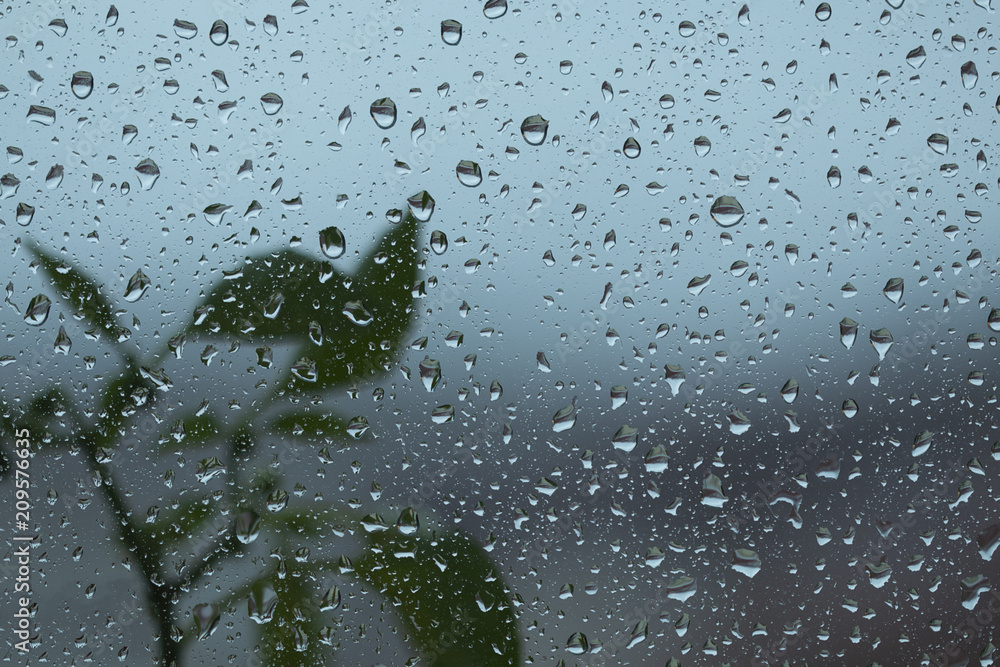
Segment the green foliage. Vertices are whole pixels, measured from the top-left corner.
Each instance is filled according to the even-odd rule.
[[[350,531],[344,525],[355,522],[338,511],[288,508],[277,513],[259,507],[264,542],[278,546],[279,560],[221,599],[220,608],[246,605],[248,597],[276,594],[273,616],[258,626],[259,647],[266,664],[275,667],[325,666],[337,657],[320,639],[320,631],[329,623],[328,642],[338,635],[332,609],[319,608],[328,576],[344,576],[343,561],[311,562],[283,558],[301,541],[322,541],[350,532],[363,540],[353,575],[392,602],[406,628],[409,640],[429,666],[517,665],[521,660],[517,623],[503,579],[481,547],[461,532],[403,534],[395,529],[371,533],[357,527]],[[414,318],[415,283],[418,277],[417,220],[408,213],[349,276],[298,251],[287,250],[250,257],[241,274],[214,286],[197,309],[185,333],[289,345],[303,364],[295,364],[285,380],[291,387],[314,392],[373,379],[392,366],[402,347],[402,340]],[[221,560],[244,550],[231,529],[220,532],[214,521],[227,508],[254,506],[253,498],[281,487],[279,476],[247,476],[243,468],[261,437],[251,418],[228,427],[209,412],[193,413],[165,422],[160,452],[211,446],[232,475],[224,497],[185,498],[167,508],[151,508],[145,521],[132,518],[119,484],[109,477],[99,488],[114,511],[123,550],[135,553],[147,579],[147,603],[161,626],[175,623],[170,606],[156,603],[169,593],[176,597],[194,588]],[[157,388],[168,388],[169,381],[155,356],[149,370],[119,344],[113,306],[85,273],[29,241],[27,245],[61,296],[90,327],[107,332],[127,366],[108,383],[95,405],[96,423],[86,423],[78,406],[55,385],[34,398],[15,421],[37,433],[47,432],[53,423],[72,429],[90,464],[108,477],[114,472],[103,464],[134,425],[133,417],[155,405]],[[330,442],[345,440],[347,422],[336,416],[304,409],[268,418],[265,428],[276,436],[299,436]],[[171,579],[167,554],[194,547],[197,560]],[[181,661],[180,648],[192,638],[190,630],[178,644],[164,641],[162,658]],[[12,431],[16,415],[4,404],[0,430]],[[8,465],[6,451],[0,453],[0,472]],[[303,369],[315,365],[315,375]]]
[[[300,382],[313,391],[358,381],[383,372],[395,357],[403,336],[414,316],[412,288],[418,274],[416,257],[417,221],[409,214],[403,222],[388,232],[374,251],[367,256],[355,276],[345,276],[328,265],[291,249],[252,257],[238,279],[222,281],[214,287],[196,311],[197,315],[189,330],[204,334],[219,335],[261,342],[277,341],[293,344],[296,358],[306,358],[316,363],[318,372],[315,383]],[[351,321],[343,312],[350,302],[361,302],[373,316],[370,323],[361,325]],[[323,343],[317,344],[310,339],[310,325],[313,321],[322,329]]]
[[[92,279],[72,265],[48,253],[37,244],[29,240],[26,245],[39,261],[43,269],[62,298],[91,324],[103,330],[110,331],[116,326],[111,305],[104,297]]]
[[[518,626],[502,577],[485,552],[466,535],[459,533],[403,536],[394,529],[366,536],[371,549],[354,564],[357,576],[392,601],[407,628],[410,641],[418,647],[427,664],[439,667],[455,665],[500,666],[515,665],[521,662]]]

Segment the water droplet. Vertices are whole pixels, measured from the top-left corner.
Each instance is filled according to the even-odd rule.
[[[831,166],[827,173],[827,179],[830,186],[834,189],[838,188],[841,184],[842,180],[841,172],[837,166]]]
[[[815,16],[818,20],[823,22],[827,21],[831,17],[832,11],[831,6],[826,2],[821,2],[817,7],[815,11]]]
[[[32,222],[35,211],[35,207],[22,202],[17,205],[15,216],[17,223],[22,226],[28,226]]]
[[[260,534],[261,526],[261,521],[259,516],[251,510],[247,510],[240,513],[237,518],[235,531],[238,540],[244,544],[250,544],[254,542]]]
[[[626,138],[622,151],[627,158],[633,159],[638,157],[641,152],[641,148],[637,140],[633,137]]]
[[[248,597],[248,614],[251,620],[259,624],[264,624],[270,622],[277,607],[278,601],[278,597],[272,585],[267,582],[259,582],[253,588],[251,593]]]
[[[990,329],[995,332],[1000,332],[1000,308],[993,308],[988,316],[987,323]]]
[[[747,432],[751,427],[751,423],[747,415],[738,409],[731,412],[727,417],[730,423],[729,428],[730,432],[738,435]]]
[[[137,302],[146,292],[151,284],[150,279],[139,269],[128,281],[124,297],[127,302]]]
[[[427,191],[420,191],[407,199],[409,210],[416,219],[421,222],[427,222],[432,216],[435,206],[434,200]]]
[[[665,378],[671,390],[673,396],[675,396],[679,393],[681,385],[686,381],[686,374],[681,366],[676,364],[667,364],[665,367]]]
[[[321,252],[330,259],[338,259],[346,252],[346,241],[344,236],[340,229],[334,225],[323,230],[319,234],[319,240]]]
[[[94,86],[94,82],[93,75],[87,71],[79,71],[74,73],[71,79],[71,89],[74,95],[79,99],[86,99],[92,93]]]
[[[559,70],[561,74],[566,75],[571,74],[573,67],[573,63],[569,60],[564,60],[559,62]]]
[[[679,23],[678,30],[679,34],[683,37],[686,38],[690,37],[695,34],[696,30],[696,26],[690,21],[685,20]]]
[[[468,187],[475,187],[481,184],[483,179],[481,169],[478,163],[468,160],[461,160],[456,167],[456,173],[459,181],[464,185]]]
[[[628,395],[627,387],[624,385],[615,385],[610,390],[612,402],[612,409],[615,410],[625,405],[627,401]]]
[[[794,379],[789,379],[783,386],[780,392],[782,397],[786,403],[790,404],[794,402],[798,396],[799,392],[799,383]]]
[[[926,59],[926,52],[923,46],[920,46],[908,52],[905,58],[906,62],[913,68],[916,69],[920,68]]]
[[[843,318],[839,325],[840,331],[840,338],[843,345],[848,349],[852,348],[856,340],[859,324],[851,318]]]
[[[263,95],[260,99],[265,114],[270,115],[274,115],[278,113],[283,106],[283,99],[276,93],[270,92]]]
[[[914,437],[914,439],[911,453],[913,457],[918,457],[927,452],[932,443],[933,433],[928,430],[925,430]]]
[[[31,104],[26,118],[30,122],[36,122],[46,126],[50,126],[54,124],[56,119],[56,113],[53,109],[39,105]]]
[[[411,140],[414,146],[417,146],[419,140],[426,132],[426,125],[423,117],[419,117],[414,123],[411,129]]]
[[[439,230],[435,230],[431,233],[430,242],[430,246],[433,252],[438,255],[444,254],[448,248],[448,240],[446,234]]]
[[[226,468],[219,458],[213,456],[202,460],[197,463],[195,473],[196,478],[201,484],[206,484],[216,477],[226,472]]]
[[[705,157],[711,152],[711,142],[706,136],[699,136],[694,141],[694,146],[697,157]]]
[[[194,623],[195,634],[198,640],[205,640],[215,632],[219,625],[221,616],[219,608],[215,605],[211,604],[200,604],[195,606],[192,612]]]
[[[612,441],[614,448],[627,452],[631,452],[637,446],[638,436],[638,430],[631,426],[623,424],[613,436]]]
[[[731,196],[720,196],[714,202],[710,210],[711,217],[721,226],[726,228],[731,227],[739,223],[744,218],[744,209],[736,198]]]
[[[484,4],[483,13],[488,19],[496,19],[505,15],[508,9],[508,6],[506,0],[489,0]]]
[[[63,326],[61,326],[54,344],[54,351],[59,354],[68,355],[71,350],[72,342]]]
[[[902,278],[890,278],[887,282],[883,289],[883,294],[891,301],[897,305],[900,301],[903,294],[904,282]]]
[[[440,362],[426,356],[419,364],[419,373],[426,390],[430,392],[434,391],[440,382],[442,376]]]
[[[927,140],[927,145],[936,153],[940,155],[946,155],[949,149],[949,140],[945,135],[938,133],[934,133],[929,136]]]
[[[338,126],[339,130],[342,135],[346,134],[346,132],[352,120],[353,115],[349,105],[342,110],[342,111],[338,118]]]
[[[454,46],[459,44],[462,37],[462,24],[458,21],[449,19],[441,22],[441,36],[445,44]]]
[[[28,304],[24,316],[24,320],[28,325],[37,326],[44,324],[48,317],[51,306],[51,301],[44,294],[40,294],[33,297]]]
[[[367,309],[362,301],[348,301],[345,305],[342,312],[352,323],[361,326],[366,326],[372,322],[374,317],[370,310]]]
[[[760,570],[762,566],[761,560],[756,552],[748,549],[735,549],[732,562],[732,569],[752,579]]]
[[[156,163],[152,160],[148,158],[141,161],[135,168],[137,176],[141,189],[145,191],[151,190],[160,176],[160,171]]]
[[[893,337],[887,328],[881,328],[870,332],[870,342],[877,352],[879,356],[879,361],[884,360],[885,356],[893,343]]]
[[[394,126],[397,118],[397,110],[396,105],[390,98],[386,97],[377,100],[371,104],[370,109],[371,117],[379,128],[384,130],[389,129]]]
[[[605,101],[609,103],[614,100],[614,93],[613,89],[611,85],[608,81],[604,81],[601,88],[602,94]]]
[[[590,645],[585,634],[579,632],[575,632],[570,637],[566,644],[565,649],[568,652],[575,655],[582,655],[590,651]]]
[[[355,439],[360,439],[370,428],[368,421],[364,416],[356,416],[349,421],[346,430],[351,437]]]
[[[276,291],[265,304],[263,310],[264,317],[268,319],[276,319],[279,314],[285,298],[282,292]]]
[[[520,127],[522,136],[526,142],[530,145],[536,146],[542,144],[546,139],[549,122],[540,115],[535,114],[524,119]]]
[[[857,402],[853,399],[848,398],[843,402],[842,407],[842,411],[845,416],[850,419],[854,417],[858,413],[859,409]]]
[[[106,27],[113,27],[117,22],[119,17],[119,13],[115,6],[111,5],[106,16]]]
[[[577,413],[575,401],[569,405],[565,406],[556,412],[553,417],[553,432],[562,432],[570,429],[576,424]]]
[[[227,23],[223,20],[219,19],[213,23],[210,29],[210,41],[217,46],[221,46],[227,42],[229,35],[229,28]]]
[[[978,71],[974,62],[968,61],[961,66],[961,78],[963,86],[968,90],[974,89],[978,81]]]
[[[176,19],[173,24],[174,31],[177,36],[183,39],[192,39],[196,36],[198,31],[197,27],[194,23],[184,20]]]
[[[331,585],[321,600],[319,607],[320,611],[331,611],[337,609],[341,603],[341,594],[339,588],[335,585]]]
[[[431,416],[433,423],[438,424],[450,423],[454,419],[455,411],[453,406],[449,404],[434,407]]]

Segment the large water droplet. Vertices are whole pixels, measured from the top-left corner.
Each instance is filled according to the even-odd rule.
[[[697,157],[705,157],[711,152],[711,142],[706,136],[699,136],[694,141],[694,146]]]
[[[183,39],[193,39],[197,34],[198,30],[196,25],[193,22],[177,19],[173,23],[175,34]]]
[[[24,316],[24,320],[28,325],[37,326],[44,324],[48,317],[51,306],[51,301],[44,294],[39,294],[32,298],[28,304]]]
[[[488,19],[496,19],[505,15],[508,9],[507,0],[489,0],[484,4],[483,13]]]
[[[268,115],[274,115],[278,113],[283,106],[283,99],[276,93],[270,92],[263,95],[260,99],[263,110]]]
[[[209,604],[200,604],[195,606],[192,612],[195,634],[198,640],[205,640],[215,632],[219,625],[221,616],[219,608],[215,605]]]
[[[145,191],[151,190],[160,176],[160,170],[153,160],[148,158],[141,161],[135,168],[137,176],[141,189]]]
[[[556,412],[553,417],[553,432],[562,432],[570,429],[575,425],[577,416],[575,401],[572,404],[565,406]]]
[[[938,133],[932,133],[927,140],[927,144],[936,154],[945,155],[949,149],[949,140],[945,135]]]
[[[685,20],[679,23],[678,30],[679,34],[683,37],[686,38],[690,37],[695,34],[696,30],[695,24],[690,21]]]
[[[483,179],[481,169],[478,163],[468,160],[461,160],[456,167],[456,173],[459,181],[464,185],[468,187],[475,187],[481,184]]]
[[[462,24],[458,21],[449,19],[441,22],[441,36],[445,44],[450,45],[458,45],[462,37]]]
[[[826,2],[821,2],[817,7],[815,11],[815,16],[819,21],[823,22],[828,21],[832,14],[832,10],[830,5]]]
[[[71,79],[71,89],[74,95],[79,99],[86,99],[92,93],[94,85],[93,75],[87,71],[79,71],[74,73]]]
[[[968,61],[961,66],[961,78],[964,88],[970,90],[974,88],[978,81],[978,71],[974,62]]]
[[[887,282],[883,289],[883,293],[891,302],[898,304],[900,301],[903,295],[904,282],[902,278],[890,278]]]
[[[877,352],[879,356],[879,361],[884,360],[885,356],[889,350],[893,343],[893,337],[887,328],[881,328],[870,332],[870,342]]]
[[[731,196],[720,196],[714,202],[710,210],[711,217],[722,227],[731,227],[739,223],[744,218],[744,209],[736,198]]]
[[[152,283],[140,268],[129,280],[126,287],[126,292],[124,296],[125,300],[129,302],[137,302],[146,292]]]
[[[442,376],[440,362],[426,356],[420,363],[418,368],[421,379],[425,388],[429,392],[434,391],[440,382]]]
[[[448,245],[448,240],[446,234],[439,230],[435,230],[431,233],[430,240],[430,247],[435,254],[440,255],[447,251]]]
[[[50,126],[54,124],[56,119],[56,113],[53,109],[39,105],[30,105],[28,113],[26,117],[29,122],[36,122],[46,126]]]
[[[435,201],[427,191],[420,191],[407,199],[409,210],[416,219],[421,222],[427,222],[432,216],[435,206]]]
[[[546,139],[549,122],[540,115],[535,114],[524,119],[520,127],[522,136],[527,143],[534,146],[542,144]]]
[[[851,318],[845,318],[839,323],[840,333],[840,338],[843,345],[848,349],[852,348],[856,340],[859,324]]]
[[[396,105],[390,98],[386,97],[377,100],[371,104],[370,109],[371,116],[379,128],[384,130],[389,129],[395,124],[397,117],[397,110]]]
[[[337,259],[345,253],[346,249],[346,241],[342,232],[335,225],[322,230],[319,234],[319,240],[321,252],[327,257],[331,259]]]
[[[341,312],[353,323],[360,326],[366,326],[372,322],[374,317],[370,310],[366,308],[363,302],[359,301],[348,301]]]
[[[641,148],[637,140],[633,137],[628,137],[625,142],[622,150],[624,155],[628,158],[633,159],[638,157],[641,152]]]
[[[276,609],[278,601],[278,597],[272,585],[267,582],[260,582],[253,587],[251,594],[248,597],[248,614],[251,620],[259,624],[264,624],[270,622]]]
[[[348,104],[342,111],[338,119],[338,127],[341,134],[345,134],[352,120],[353,116],[351,109]]]
[[[908,52],[905,58],[906,62],[913,68],[916,69],[920,68],[926,59],[926,52],[923,46],[919,46]]]

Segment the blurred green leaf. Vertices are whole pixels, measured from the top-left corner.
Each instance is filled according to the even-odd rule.
[[[516,665],[521,663],[521,650],[518,623],[502,578],[485,551],[462,532],[435,536],[420,533],[406,537],[394,529],[365,536],[371,549],[355,563],[355,574],[394,604],[408,631],[408,642],[418,648],[427,664],[436,667],[475,665],[483,667]]]
[[[36,243],[28,239],[26,245],[39,261],[43,269],[52,281],[59,295],[84,316],[87,321],[103,330],[110,330],[116,327],[111,304],[104,297],[95,283],[80,270],[58,257],[49,254]]]
[[[358,272],[349,278],[328,265],[291,249],[251,258],[239,276],[217,284],[196,310],[195,319],[189,330],[211,335],[222,335],[265,343],[272,341],[295,343],[295,359],[305,359],[316,365],[315,382],[304,363],[293,381],[312,392],[382,373],[396,357],[402,338],[414,317],[412,288],[418,274],[417,221],[409,214],[402,223],[390,230],[363,262]],[[353,322],[344,314],[345,305],[360,301],[373,317],[366,326]],[[310,325],[314,321],[322,331],[323,343],[318,345],[310,336]]]

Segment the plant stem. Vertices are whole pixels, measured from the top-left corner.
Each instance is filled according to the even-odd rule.
[[[166,667],[174,667],[179,664],[180,646],[173,638],[171,631],[173,624],[173,613],[171,607],[171,600],[175,591],[174,587],[165,583],[158,585],[154,582],[160,573],[160,565],[157,561],[154,549],[143,540],[132,521],[128,507],[115,486],[113,472],[108,466],[98,461],[97,434],[88,430],[81,439],[88,466],[104,480],[98,487],[115,516],[115,530],[121,543],[137,557],[144,586],[144,594],[159,635],[161,660],[160,664]]]

